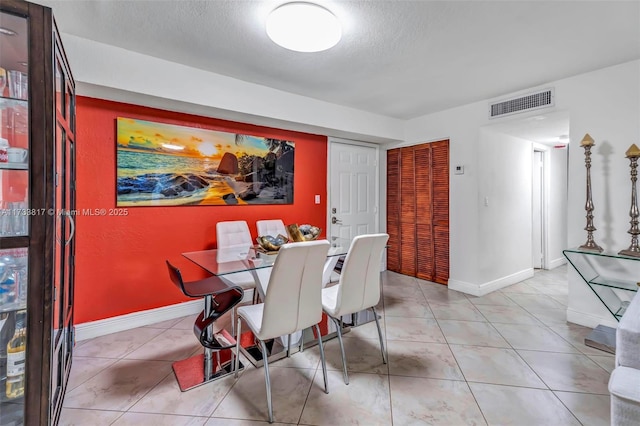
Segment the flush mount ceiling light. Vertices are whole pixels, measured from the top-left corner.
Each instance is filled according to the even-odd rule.
[[[287,49],[302,52],[317,52],[329,49],[337,44],[342,34],[341,26],[336,16],[326,9],[318,5],[304,2],[294,2],[282,5],[272,11],[267,20],[266,29],[268,36],[277,44]]]

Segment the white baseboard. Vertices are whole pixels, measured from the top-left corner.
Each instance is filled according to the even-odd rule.
[[[75,337],[76,341],[80,341],[113,333],[126,330],[148,325],[163,321],[194,314],[201,312],[203,308],[203,301],[200,299],[191,301],[167,306],[123,315],[115,317],[79,324],[75,326]]]
[[[563,257],[561,258],[555,259],[550,261],[548,267],[549,270],[554,269],[567,263],[567,259]]]
[[[517,283],[534,276],[534,272],[533,268],[529,268],[504,277],[488,282],[480,284],[476,284],[449,279],[448,285],[449,289],[458,291],[475,296],[482,296],[513,284]]]
[[[467,282],[455,280],[450,278],[448,281],[448,287],[449,289],[472,295],[478,295],[479,289],[479,285]]]
[[[613,328],[617,328],[618,322],[612,319],[602,317],[588,313],[582,312],[567,308],[567,321],[576,324],[584,326],[590,328],[594,328],[601,324]]]

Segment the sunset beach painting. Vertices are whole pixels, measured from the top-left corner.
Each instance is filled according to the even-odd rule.
[[[150,206],[286,204],[293,204],[294,163],[295,143],[290,141],[224,132],[118,117],[117,122],[117,207]]]

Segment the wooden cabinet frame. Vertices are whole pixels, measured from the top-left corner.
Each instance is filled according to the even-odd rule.
[[[51,8],[20,0],[1,0],[0,12],[22,17],[27,20],[28,44],[28,96],[29,180],[28,189],[29,209],[44,213],[29,216],[29,236],[0,237],[0,249],[28,247],[27,332],[24,407],[24,425],[48,425],[57,423],[71,366],[73,343],[73,301],[75,240],[73,236],[72,213],[75,209],[75,84],[58,33]]]

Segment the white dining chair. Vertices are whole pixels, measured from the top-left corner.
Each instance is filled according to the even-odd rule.
[[[324,378],[325,393],[328,393],[327,373],[322,340],[318,324],[322,319],[322,306],[321,302],[322,286],[322,270],[329,248],[329,242],[325,240],[317,241],[285,244],[280,249],[271,273],[264,303],[240,307],[237,311],[238,316],[237,325],[238,335],[241,335],[241,325],[242,319],[261,344],[264,366],[269,423],[273,423],[273,415],[267,346],[265,340],[272,339],[311,327],[315,327],[319,346]],[[236,353],[240,351],[240,338],[237,342]],[[236,366],[238,362],[238,356],[236,356]],[[236,367],[236,377],[238,372]]]
[[[216,223],[216,230],[217,248],[225,248],[243,246],[252,246],[253,244],[249,228],[246,221],[224,221]]]
[[[269,235],[276,238],[278,235],[289,236],[283,221],[279,219],[270,219],[268,220],[260,220],[256,221],[256,225],[258,236],[265,236]],[[284,336],[280,339],[283,344],[289,346],[298,344],[303,336],[301,331],[285,337]],[[265,270],[258,271],[260,277],[260,281],[268,282],[268,273],[271,271]],[[288,342],[290,338],[291,342]]]
[[[385,365],[387,362],[382,333],[375,307],[380,299],[380,272],[382,253],[389,238],[388,234],[370,234],[355,237],[352,241],[344,261],[338,284],[322,290],[322,306],[324,311],[331,319],[336,327],[343,365],[343,373],[345,384],[349,383],[341,326],[339,319],[344,315],[348,315],[372,308],[378,331],[383,361]]]
[[[217,248],[227,250],[227,254],[235,250],[242,251],[247,251],[253,244],[248,226],[246,221],[224,221],[216,223],[216,230]],[[256,280],[253,274],[249,272],[236,272],[238,273],[227,274],[222,277],[232,284],[241,287],[245,294],[243,302],[256,300]],[[235,323],[235,309],[231,312],[232,330],[233,335],[233,327]]]
[[[279,219],[272,219],[270,220],[260,220],[256,221],[256,225],[258,236],[267,236],[269,235],[275,237],[279,235],[288,236],[287,231],[283,221]]]

